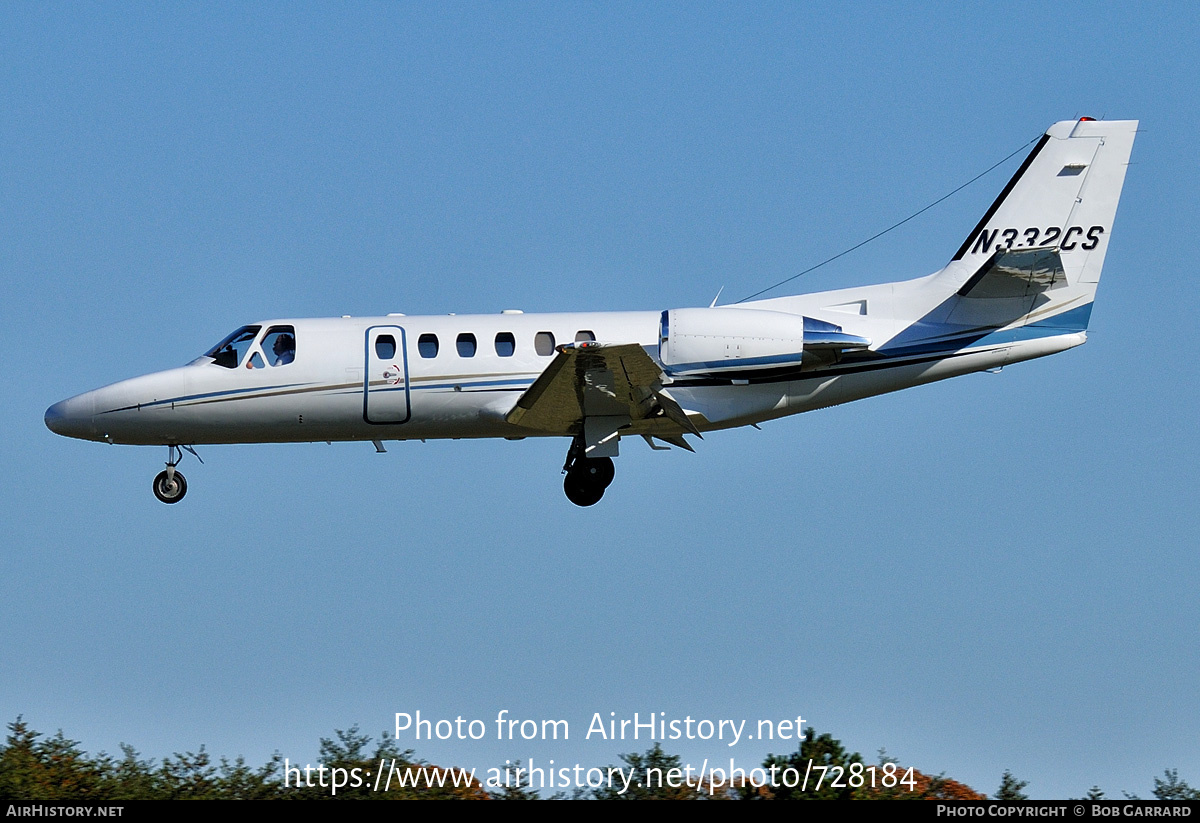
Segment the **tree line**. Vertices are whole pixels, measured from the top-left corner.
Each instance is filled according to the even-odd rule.
[[[177,753],[159,760],[142,757],[132,746],[121,744],[121,755],[89,754],[61,732],[44,736],[19,718],[11,723],[0,753],[0,801],[73,800],[103,802],[176,799],[489,799],[512,800],[560,799],[785,800],[810,799],[905,799],[986,800],[988,796],[943,774],[931,775],[899,765],[881,749],[877,763],[870,767],[858,752],[849,752],[833,735],[808,729],[797,751],[784,755],[768,754],[762,765],[762,771],[779,775],[790,769],[803,775],[810,763],[842,776],[840,780],[824,780],[820,786],[759,785],[745,778],[715,782],[713,776],[684,783],[638,779],[648,774],[665,775],[684,766],[679,756],[667,753],[657,743],[644,753],[623,754],[618,768],[637,776],[628,786],[604,786],[543,795],[530,785],[527,778],[499,788],[489,788],[464,770],[425,763],[410,749],[401,749],[385,734],[375,741],[356,726],[320,740],[318,760],[328,768],[365,773],[377,769],[382,760],[394,764],[395,775],[421,774],[422,780],[397,780],[386,792],[374,791],[370,780],[341,787],[335,795],[328,786],[285,784],[283,758],[277,754],[261,766],[249,766],[242,757],[214,759],[202,745],[197,752]],[[1169,769],[1154,781],[1153,797],[1165,800],[1200,800],[1200,792],[1179,777],[1178,771]],[[1026,800],[1026,784],[1006,770],[992,799]],[[904,776],[904,783],[863,779],[866,773],[875,778],[884,773]],[[1103,790],[1093,786],[1084,799],[1106,800]]]

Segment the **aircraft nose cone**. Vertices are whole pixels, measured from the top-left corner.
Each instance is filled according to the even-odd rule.
[[[44,421],[49,430],[63,436],[85,439],[92,439],[95,435],[92,419],[91,402],[81,397],[75,397],[54,404],[45,411]]]

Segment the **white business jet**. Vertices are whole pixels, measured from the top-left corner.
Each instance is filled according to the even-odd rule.
[[[550,436],[570,438],[563,481],[567,498],[581,507],[597,503],[612,480],[620,439],[640,435],[653,449],[692,448],[685,436],[747,425],[1060,352],[1083,343],[1138,122],[1083,119],[1052,125],[944,269],[922,279],[728,305],[641,312],[470,315],[268,320],[241,327],[187,366],[129,379],[55,403],[45,412],[45,425],[60,435],[111,443],[167,446],[167,466],[153,481],[154,494],[166,504],[181,501],[188,487],[176,464],[198,444],[370,441],[382,452],[384,440]]]

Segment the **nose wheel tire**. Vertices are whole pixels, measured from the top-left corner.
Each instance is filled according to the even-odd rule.
[[[172,478],[165,469],[155,477],[152,488],[155,495],[160,501],[166,504],[172,504],[177,502],[185,496],[187,489],[187,483],[182,473],[175,471]]]

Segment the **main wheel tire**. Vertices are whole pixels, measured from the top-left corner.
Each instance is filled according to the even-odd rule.
[[[596,504],[603,496],[606,487],[598,483],[591,477],[578,475],[569,471],[564,481],[564,491],[569,500],[577,506],[586,507]]]
[[[155,477],[152,487],[155,495],[160,501],[166,504],[174,504],[183,498],[187,490],[187,484],[183,474],[175,470],[173,479],[169,477],[168,473],[165,469]]]
[[[581,460],[573,467],[573,471],[578,472],[583,476],[588,478],[588,482],[599,484],[601,489],[605,489],[612,483],[615,476],[615,469],[612,459],[608,457],[600,457],[598,458],[586,458]]]

